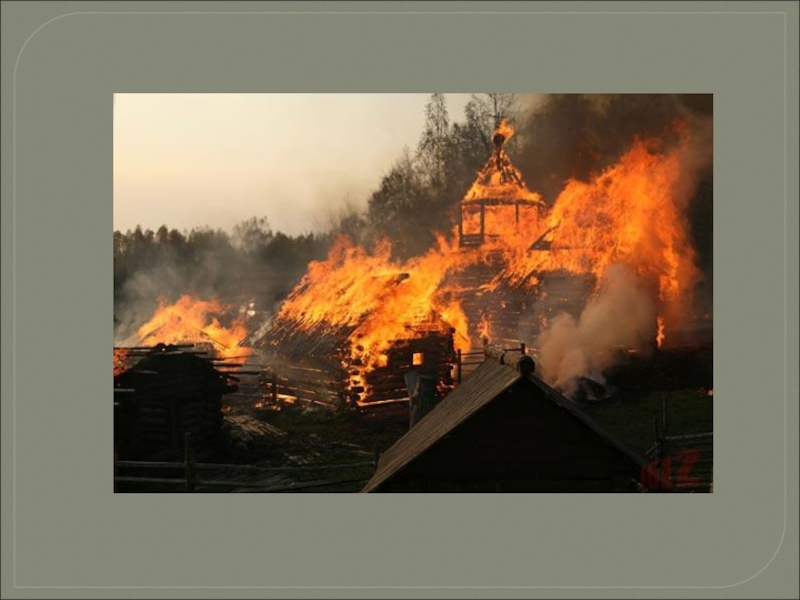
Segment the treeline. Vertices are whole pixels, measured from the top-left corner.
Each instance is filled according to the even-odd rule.
[[[115,323],[121,335],[125,335],[151,315],[159,297],[174,300],[186,293],[205,298],[215,298],[234,305],[257,299],[260,310],[269,310],[282,300],[301,278],[309,262],[324,258],[330,246],[331,233],[290,236],[272,231],[266,218],[254,218],[239,223],[230,234],[220,229],[198,228],[183,232],[163,226],[156,231],[139,227],[126,232],[114,231],[114,291]]]
[[[369,197],[367,214],[363,217],[366,226],[361,229],[366,237],[365,242],[384,237],[391,239],[398,255],[404,257],[424,251],[433,243],[435,233],[448,233],[457,221],[460,200],[473,182],[477,171],[483,166],[493,149],[492,139],[494,129],[502,118],[514,118],[523,106],[518,97],[512,94],[475,94],[465,107],[463,121],[451,122],[443,94],[433,94],[425,109],[425,125],[416,149],[412,151],[407,148],[381,181],[379,188]],[[510,144],[516,143],[513,137]]]

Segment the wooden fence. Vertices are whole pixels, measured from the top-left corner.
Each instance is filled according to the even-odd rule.
[[[654,417],[653,425],[654,435],[654,443],[646,453],[649,462],[642,472],[642,484],[653,491],[670,492],[713,492],[713,432],[706,432],[677,435],[669,433],[669,406],[667,400],[663,398],[660,418]]]
[[[191,434],[187,433],[185,439],[184,462],[144,461],[120,461],[115,458],[114,471],[115,490],[118,483],[156,484],[176,487],[176,491],[191,492],[223,488],[257,492],[291,492],[325,488],[334,488],[368,481],[377,466],[377,453],[373,460],[338,464],[270,467],[244,464],[197,463]],[[286,475],[293,474],[307,475],[317,473],[350,471],[369,467],[369,475],[358,477],[313,479],[298,481],[288,480]],[[136,474],[119,474],[123,471]]]

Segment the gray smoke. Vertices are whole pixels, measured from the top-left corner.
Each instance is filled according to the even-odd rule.
[[[578,319],[566,313],[559,314],[551,323],[549,328],[539,336],[535,344],[539,351],[538,361],[542,378],[558,389],[567,390],[571,379],[578,377],[587,377],[604,384],[602,373],[616,361],[616,353],[621,349],[647,351],[655,335],[656,307],[649,293],[642,286],[638,278],[626,266],[614,265],[606,271],[597,293],[588,303]]]

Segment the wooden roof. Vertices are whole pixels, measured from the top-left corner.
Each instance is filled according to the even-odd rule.
[[[525,380],[531,382],[541,390],[546,398],[591,429],[637,465],[642,466],[647,462],[643,456],[605,429],[575,403],[559,393],[533,374],[521,374],[516,365],[507,364],[503,353],[495,357],[489,357],[454,391],[445,398],[381,456],[375,474],[362,490],[363,493],[372,492],[399,472],[483,407],[490,403],[516,383]]]
[[[511,162],[500,142],[495,149],[481,170],[477,173],[477,177],[462,200],[463,204],[479,203],[492,204],[528,204],[543,206],[544,202],[539,194],[530,190],[524,181],[521,174]]]

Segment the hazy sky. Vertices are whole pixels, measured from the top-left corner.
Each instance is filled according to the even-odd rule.
[[[115,94],[114,113],[114,229],[124,231],[139,225],[154,230],[163,224],[181,230],[204,225],[226,229],[251,216],[267,216],[273,229],[291,233],[303,233],[323,224],[347,200],[361,207],[406,145],[415,148],[424,124],[424,109],[430,94],[359,95],[289,94]],[[470,94],[447,94],[447,104],[451,121],[461,119]]]

